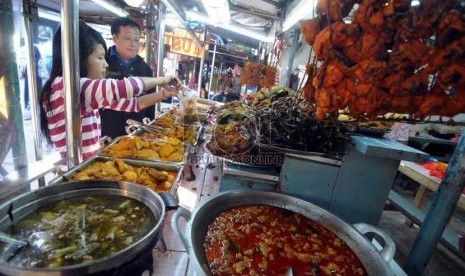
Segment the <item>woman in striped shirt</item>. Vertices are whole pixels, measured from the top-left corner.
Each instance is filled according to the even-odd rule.
[[[120,80],[112,79],[104,79],[108,65],[105,59],[107,47],[105,41],[99,33],[83,22],[79,22],[80,76],[80,106],[82,141],[81,142],[83,158],[84,160],[95,154],[100,149],[99,141],[101,137],[101,129],[99,108],[106,108],[121,111],[136,112],[169,97],[176,95],[180,85],[179,79],[170,77],[151,78],[147,77],[131,77]],[[64,159],[66,152],[65,105],[62,74],[61,29],[60,27],[54,35],[53,44],[53,58],[50,79],[45,83],[40,100],[41,130],[49,145],[53,144]],[[152,89],[158,86],[162,86],[161,92],[145,95],[141,95],[144,91]],[[174,79],[177,83],[175,87],[169,85]]]

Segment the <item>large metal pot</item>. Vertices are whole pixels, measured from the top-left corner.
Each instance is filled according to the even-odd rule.
[[[0,273],[8,275],[83,275],[111,271],[131,261],[144,250],[149,250],[151,251],[159,236],[163,225],[163,219],[165,215],[165,203],[159,195],[150,189],[144,186],[130,183],[106,180],[87,180],[85,181],[76,181],[45,187],[19,196],[6,202],[0,206],[0,230],[5,231],[10,225],[35,210],[51,202],[86,195],[117,195],[127,197],[138,201],[146,205],[151,210],[155,217],[156,223],[150,231],[140,240],[128,247],[110,256],[89,263],[55,268],[36,268],[32,269],[15,267],[0,262]]]
[[[391,238],[383,231],[375,227],[365,224],[356,224],[352,226],[346,223],[339,218],[325,210],[315,205],[297,198],[281,194],[261,191],[238,190],[221,193],[217,196],[210,199],[195,209],[193,213],[180,207],[173,216],[171,222],[173,229],[181,239],[189,255],[190,260],[194,268],[198,275],[206,275],[210,274],[203,247],[204,239],[208,227],[219,214],[228,209],[239,206],[253,204],[261,204],[279,207],[299,213],[318,222],[333,232],[349,246],[361,261],[369,275],[381,276],[384,275],[393,275],[388,266],[388,262],[393,258],[395,251],[395,245]],[[375,233],[383,238],[385,246],[381,251],[377,251],[369,240],[363,234],[369,232]],[[179,227],[179,220],[184,217],[187,221],[185,232],[182,232]]]

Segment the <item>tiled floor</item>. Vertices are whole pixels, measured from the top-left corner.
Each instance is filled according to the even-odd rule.
[[[219,179],[221,175],[221,170],[220,166],[216,166],[211,164],[206,166],[200,162],[192,164],[192,170],[195,175],[195,180],[189,181],[185,179],[193,179],[188,164],[184,170],[184,176],[178,188],[178,197],[180,206],[187,209],[192,210],[203,201],[218,193],[219,189]],[[166,216],[164,225],[163,234],[166,243],[167,251],[162,253],[158,248],[153,249],[154,263],[154,271],[153,275],[158,275],[162,276],[169,275],[177,276],[194,275],[194,273],[190,271],[187,253],[179,238],[172,229],[171,224],[171,217],[175,211],[169,211]],[[183,221],[181,219],[179,228],[184,229]]]

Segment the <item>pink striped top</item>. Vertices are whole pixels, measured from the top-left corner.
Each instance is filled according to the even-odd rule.
[[[139,112],[136,96],[140,95],[145,89],[144,83],[140,78],[134,77],[129,77],[121,80],[111,79],[103,79],[93,80],[86,78],[80,78],[80,106],[82,140],[81,142],[83,158],[85,160],[97,152],[100,148],[99,141],[101,137],[101,123],[98,108],[107,108],[120,111],[135,112]],[[63,158],[66,157],[65,105],[63,85],[63,77],[57,77],[52,84],[50,99],[50,109],[44,104],[48,120],[48,127],[50,131],[51,139]]]

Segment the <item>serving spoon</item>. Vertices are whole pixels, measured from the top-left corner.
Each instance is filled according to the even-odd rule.
[[[22,247],[26,246],[30,243],[28,241],[20,240],[9,235],[5,233],[0,231],[0,241],[3,242],[16,245]]]
[[[27,241],[18,239],[11,236],[5,233],[0,231],[0,242],[3,242],[8,244],[10,246],[5,246],[4,250],[0,253],[0,260],[8,262],[12,259],[24,248],[29,246],[31,244]]]

